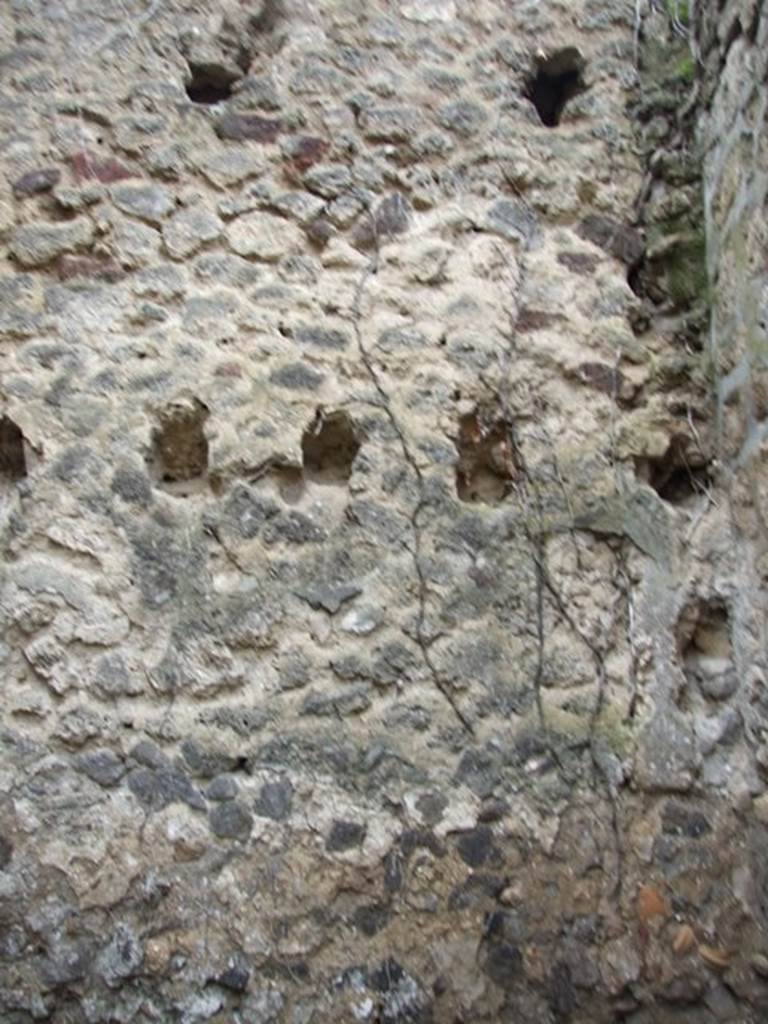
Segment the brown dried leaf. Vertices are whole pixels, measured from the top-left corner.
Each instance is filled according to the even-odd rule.
[[[730,963],[730,956],[725,952],[704,944],[699,944],[698,951],[700,956],[708,966],[718,969],[725,969],[729,967]]]
[[[666,902],[662,893],[654,885],[643,885],[638,892],[638,915],[641,922],[646,922],[653,917],[660,916],[665,916],[668,912]]]
[[[676,954],[680,956],[684,955],[692,949],[696,942],[695,934],[692,927],[687,924],[683,924],[677,930],[673,942],[673,949]]]

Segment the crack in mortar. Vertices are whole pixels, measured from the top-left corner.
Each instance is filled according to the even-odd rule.
[[[412,557],[418,586],[418,607],[416,627],[416,640],[433,684],[448,704],[464,730],[471,736],[475,736],[474,726],[458,704],[448,685],[442,678],[431,656],[428,639],[424,635],[428,589],[421,558],[422,538],[421,513],[427,504],[423,474],[410,448],[404,432],[391,407],[389,396],[382,384],[363,342],[361,326],[362,304],[369,279],[378,272],[379,245],[375,219],[371,214],[372,227],[375,239],[374,252],[362,273],[355,289],[352,307],[352,326],[359,354],[374,387],[381,400],[381,406],[397,436],[404,458],[416,481],[418,490],[418,501],[408,517],[414,539],[412,545],[406,545]]]
[[[501,411],[510,450],[514,452],[521,472],[521,484],[514,488],[523,507],[530,505],[530,491],[534,491],[538,529],[533,532],[524,518],[522,528],[531,547],[536,581],[536,623],[537,657],[533,683],[538,720],[545,737],[550,755],[560,771],[565,774],[565,767],[558,751],[549,737],[541,691],[543,681],[546,640],[544,625],[544,592],[548,593],[566,624],[590,652],[597,672],[597,694],[589,715],[587,740],[594,777],[601,779],[608,800],[616,861],[616,876],[611,895],[620,898],[622,892],[624,855],[620,834],[618,795],[597,748],[595,730],[605,702],[605,653],[582,632],[568,612],[561,595],[551,579],[546,562],[546,539],[541,492],[528,467],[524,452],[516,436],[510,403],[512,362],[516,349],[518,311],[521,307],[527,269],[525,257],[529,245],[524,243],[519,261],[519,276],[516,289],[518,298],[517,309],[509,313],[508,344],[503,355],[499,383],[495,388],[491,387]],[[572,517],[571,507],[559,467],[555,461],[554,472]],[[581,558],[574,525],[571,520],[569,531],[576,549],[577,564],[581,567]],[[613,621],[606,630],[606,636],[614,626]],[[619,562],[617,577],[622,570]]]

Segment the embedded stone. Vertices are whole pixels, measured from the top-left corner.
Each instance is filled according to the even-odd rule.
[[[118,467],[114,473],[111,484],[111,490],[123,500],[141,507],[146,507],[152,502],[152,489],[150,479],[142,472],[125,467]]]
[[[247,990],[251,972],[245,960],[242,956],[236,956],[231,959],[223,972],[217,976],[216,983],[224,988],[234,992],[241,993]]]
[[[202,246],[217,239],[223,231],[223,224],[212,212],[200,207],[191,207],[179,211],[163,225],[162,233],[165,247],[171,257],[175,259],[183,259],[198,251]]]
[[[186,290],[186,281],[184,271],[176,265],[169,263],[165,263],[148,268],[136,274],[132,279],[132,286],[135,293],[140,296],[150,296],[165,300],[173,299],[184,294]]]
[[[280,514],[272,519],[265,529],[263,536],[264,542],[269,545],[279,542],[299,545],[322,542],[326,537],[325,531],[306,515],[294,510]]]
[[[445,105],[439,112],[438,119],[443,127],[466,139],[470,138],[478,133],[482,129],[488,118],[486,109],[477,104],[469,101],[461,100]]]
[[[82,772],[99,785],[108,788],[116,786],[125,773],[126,769],[123,761],[112,751],[107,748],[103,749],[90,751],[81,755],[78,760],[78,766]]]
[[[67,281],[80,278],[107,282],[113,284],[126,277],[126,271],[113,258],[106,256],[92,256],[60,255],[55,263],[58,276],[61,281]]]
[[[230,253],[213,252],[204,253],[197,258],[193,265],[195,274],[201,281],[240,288],[253,284],[260,278],[261,271],[258,266],[243,258]]]
[[[137,185],[118,185],[111,190],[112,201],[123,213],[146,221],[152,224],[159,224],[175,207],[174,202],[167,190],[160,186],[152,185]]]
[[[366,826],[359,823],[342,820],[334,820],[326,841],[326,850],[330,852],[343,852],[361,846],[366,834]]]
[[[284,778],[274,781],[265,782],[261,789],[259,795],[254,804],[255,813],[260,816],[269,818],[276,821],[283,821],[291,814],[294,787],[288,779]]]
[[[14,181],[12,188],[15,195],[20,198],[49,191],[60,181],[61,173],[57,168],[45,168],[28,172]]]
[[[271,205],[283,215],[292,218],[302,225],[313,223],[326,204],[322,199],[308,192],[299,190],[285,193],[274,200]]]
[[[233,146],[227,146],[220,152],[210,155],[206,154],[199,164],[200,169],[204,176],[216,187],[222,189],[228,189],[237,184],[262,173],[264,169],[264,161],[259,152],[247,147]]]
[[[686,791],[691,787],[695,775],[696,759],[694,735],[690,724],[679,711],[668,708],[658,710],[641,732],[638,741],[633,775],[638,785],[647,792]]]
[[[503,989],[510,989],[518,983],[523,974],[523,957],[520,949],[515,945],[503,942],[491,945],[488,950],[484,966],[485,974],[498,986]]]
[[[18,227],[13,233],[9,245],[10,254],[23,266],[38,267],[50,262],[62,254],[74,252],[89,245],[93,238],[94,230],[91,222],[88,218],[82,217],[70,221],[51,223],[35,222]]]
[[[128,787],[141,803],[149,809],[157,811],[175,802],[182,802],[196,810],[205,810],[206,804],[202,796],[183,773],[173,770],[162,770],[157,771],[147,768],[139,768],[130,772],[126,779]]]
[[[385,242],[389,238],[402,234],[408,230],[411,217],[411,208],[406,198],[400,193],[395,192],[384,198],[376,207],[373,213],[364,215],[357,226],[352,237],[353,244],[360,248],[374,247]]]
[[[263,212],[255,212],[239,217],[229,225],[226,231],[227,240],[230,246],[238,255],[267,262],[276,262],[289,253],[298,253],[302,250],[303,236],[298,226],[287,220]]]
[[[110,988],[119,988],[125,980],[135,975],[143,963],[144,955],[142,944],[130,925],[120,922],[109,943],[101,952],[96,960],[96,972]]]
[[[332,163],[315,165],[305,172],[302,179],[306,188],[326,199],[332,199],[345,193],[352,187],[352,176],[348,167],[343,164]]]
[[[231,112],[227,112],[220,117],[216,123],[216,132],[221,139],[241,141],[247,140],[265,144],[275,142],[283,127],[282,123],[279,119],[267,118],[257,114],[243,114]]]
[[[371,707],[371,687],[367,683],[362,685],[329,692],[308,693],[302,704],[301,715],[324,717],[344,716],[361,713]]]
[[[291,390],[302,390],[312,392],[316,391],[321,385],[324,379],[322,374],[311,368],[304,363],[285,363],[272,371],[269,378],[270,382]]]
[[[493,836],[491,829],[486,826],[480,826],[460,836],[457,843],[458,852],[464,862],[472,868],[478,868],[485,864],[494,855]]]
[[[330,148],[329,144],[326,140],[313,136],[300,136],[286,141],[282,148],[284,153],[290,162],[290,166],[299,173],[303,173],[323,158]]]
[[[602,215],[591,214],[582,221],[578,229],[578,236],[593,243],[630,267],[637,263],[642,256],[645,248],[644,240],[637,230]]]
[[[531,207],[519,200],[501,199],[492,205],[487,214],[487,228],[512,241],[528,242],[533,236],[537,227],[537,216]]]
[[[206,798],[211,801],[217,802],[234,799],[237,795],[239,788],[237,781],[231,775],[223,774],[214,778],[206,789]]]
[[[348,344],[348,339],[347,335],[335,329],[329,329],[317,326],[301,325],[293,329],[293,337],[301,344],[329,350],[340,350],[346,348]]]
[[[211,830],[218,838],[237,839],[247,839],[251,832],[253,825],[253,817],[249,810],[242,804],[234,800],[216,804],[209,813],[209,822]]]
[[[105,724],[102,716],[88,708],[78,707],[71,709],[60,717],[53,732],[55,737],[70,746],[82,746],[90,739],[100,736]]]
[[[340,609],[343,604],[362,593],[362,589],[354,584],[320,584],[304,588],[295,593],[303,599],[312,607],[318,610],[322,609],[333,615]]]
[[[359,120],[364,137],[373,142],[382,142],[403,143],[412,141],[422,125],[420,110],[412,107],[371,107],[361,114]]]
[[[281,102],[277,87],[271,74],[261,74],[259,75],[250,75],[238,83],[235,99],[248,107],[256,107],[269,111],[280,110]]]
[[[103,157],[84,150],[75,154],[71,159],[74,171],[78,180],[94,179],[104,184],[109,184],[138,176],[131,169],[113,157]]]

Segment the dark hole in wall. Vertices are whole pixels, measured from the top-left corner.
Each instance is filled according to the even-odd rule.
[[[8,483],[14,483],[27,475],[27,471],[23,435],[19,427],[7,416],[1,416],[0,421],[0,481]]]
[[[208,443],[203,429],[208,415],[207,406],[195,399],[191,405],[173,404],[161,412],[159,425],[152,432],[152,448],[148,463],[151,473],[158,484],[180,496],[186,496],[195,489],[191,484],[203,482],[207,473],[208,461]]]
[[[569,100],[584,91],[586,87],[583,78],[585,62],[576,48],[570,47],[556,51],[550,57],[537,59],[536,69],[526,82],[525,96],[532,101],[543,124],[549,127],[556,127],[560,122],[563,111]]]
[[[697,685],[698,691],[711,700],[720,701],[731,697],[739,685],[733,661],[730,614],[726,602],[720,597],[694,599],[684,607],[677,621],[676,635],[680,660],[688,683]]]
[[[204,105],[213,105],[224,101],[232,95],[232,87],[237,78],[223,69],[217,66],[190,64],[190,77],[185,87],[189,99],[194,103]]]
[[[327,414],[318,413],[313,424],[302,435],[302,450],[304,475],[306,479],[317,483],[336,485],[346,483],[351,475],[354,460],[360,449],[360,442],[358,433],[352,420],[346,413],[337,411]]]
[[[645,296],[645,291],[642,278],[643,260],[641,259],[629,267],[627,274],[627,282],[630,288],[635,295],[641,298]]]
[[[508,495],[519,468],[511,432],[511,425],[502,417],[495,417],[489,410],[477,409],[462,416],[459,421],[459,433],[456,443],[458,454],[456,469],[457,495],[461,501],[473,503],[497,504]]]
[[[635,459],[636,471],[639,478],[650,485],[662,499],[672,504],[683,505],[691,499],[706,493],[712,482],[709,461],[704,454],[697,450],[691,450],[689,439],[681,434],[672,438],[664,455],[652,458],[644,457]]]
[[[714,597],[695,601],[687,605],[680,617],[679,624],[679,640],[680,652],[684,659],[700,656],[724,658],[730,658],[731,652],[729,617],[728,607],[722,598]]]

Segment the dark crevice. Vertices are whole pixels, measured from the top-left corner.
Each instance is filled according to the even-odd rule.
[[[720,701],[732,696],[739,685],[733,662],[730,613],[727,603],[720,597],[694,599],[684,607],[677,621],[676,632],[678,654],[688,685],[682,699],[690,701],[696,692],[711,700]]]
[[[731,47],[743,33],[741,21],[738,15],[731,24],[728,32],[722,52],[721,65],[721,71],[725,64]]]
[[[745,33],[747,41],[752,45],[756,43],[760,19],[761,5],[756,3],[752,15],[750,22]]]
[[[187,496],[195,490],[195,486],[205,482],[208,465],[208,444],[204,431],[204,425],[209,413],[207,407],[195,399],[191,406],[176,404],[170,406],[161,413],[159,425],[153,430],[151,453],[147,460],[150,473],[160,486],[179,496]]]
[[[204,105],[213,105],[227,100],[232,94],[232,88],[237,76],[228,73],[216,66],[190,64],[190,79],[186,85],[186,91],[189,98],[193,103]]]
[[[511,432],[509,423],[502,417],[493,415],[491,410],[479,408],[459,418],[459,433],[456,443],[458,454],[456,469],[457,494],[461,502],[495,504],[502,502],[510,491],[519,469],[517,457],[510,443]]]
[[[657,457],[640,457],[635,460],[636,471],[639,478],[650,485],[664,501],[677,505],[683,505],[691,499],[707,493],[712,483],[709,461],[701,452],[689,450],[690,446],[689,439],[681,434],[672,438],[664,455]]]
[[[27,472],[23,434],[19,427],[8,416],[1,416],[0,421],[0,483],[14,483],[27,476]]]
[[[325,414],[318,412],[314,422],[304,433],[302,439],[302,448],[304,475],[307,480],[322,484],[331,485],[345,484],[350,479],[354,460],[360,448],[360,441],[353,422],[345,412],[336,412]]]
[[[642,258],[629,267],[627,274],[627,282],[630,288],[635,295],[640,298],[645,297],[645,290],[642,277],[643,263]]]
[[[548,58],[537,59],[536,70],[529,78],[526,84],[525,95],[534,105],[543,124],[549,127],[555,127],[559,124],[567,102],[585,90],[583,75],[585,62],[576,48],[568,47],[557,51]]]

